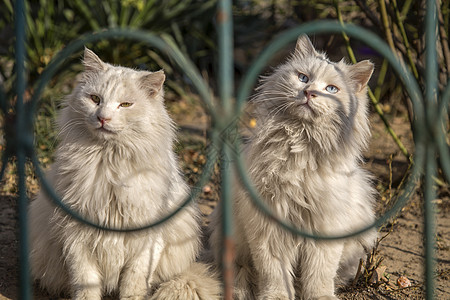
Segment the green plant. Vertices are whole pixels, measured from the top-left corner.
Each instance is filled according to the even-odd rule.
[[[27,37],[27,47],[26,51],[27,57],[26,64],[29,80],[32,84],[57,52],[62,49],[67,42],[77,37],[81,25],[76,19],[72,11],[64,1],[39,0],[39,1],[26,2],[26,24],[20,25],[26,27]],[[1,55],[13,60],[15,51],[14,46],[14,37],[12,24],[14,23],[14,7],[9,0],[3,0],[0,4],[0,8],[2,12],[0,19],[0,28],[4,35],[8,37],[4,42],[1,51]],[[2,76],[6,72],[2,69]]]
[[[40,0],[36,1],[26,1],[26,24],[18,24],[26,27],[26,52],[27,88],[25,100],[29,98],[40,75],[56,53],[70,42],[86,33],[98,31],[109,28],[124,27],[151,31],[174,43],[202,69],[211,69],[215,47],[215,38],[213,20],[217,0],[200,1],[196,0],[181,1],[177,0],[153,0],[149,1],[129,0],[97,1],[87,0],[61,1]],[[173,69],[167,56],[151,49],[141,43],[122,39],[112,41],[102,41],[94,45],[88,45],[101,55],[104,60],[116,64],[129,65],[152,70],[164,68],[168,79],[167,85],[179,94],[184,95],[189,83],[182,74],[182,70]],[[62,91],[63,83],[69,86],[67,78],[74,78],[74,73],[80,71],[80,64],[70,64],[80,58],[81,52],[67,59],[66,66],[47,85],[47,89],[41,97],[35,125],[36,141],[39,152],[43,158],[51,151],[55,136],[52,122],[54,118],[57,102],[67,91]],[[0,7],[0,73],[0,82],[8,100],[10,113],[14,114],[15,93],[14,88],[15,77],[14,66],[15,57],[14,10],[14,2],[10,0],[0,0]]]
[[[180,48],[182,52],[201,68],[206,69],[213,63],[212,54],[215,50],[215,31],[212,24],[217,0],[200,1],[196,0],[189,0],[185,1],[173,0],[166,1],[160,0],[145,1],[141,0],[127,0],[121,1],[117,0],[100,2],[92,0],[77,0],[68,2],[74,14],[78,15],[82,24],[80,31],[84,33],[101,30],[105,28],[129,28],[146,30],[170,39]],[[105,60],[115,63],[124,65],[132,63],[144,68],[155,69],[163,67],[171,80],[182,81],[183,77],[178,75],[181,72],[172,69],[165,53],[160,53],[137,42],[121,40],[104,41],[92,46],[97,49]]]
[[[213,61],[212,54],[216,47],[213,20],[217,0],[200,1],[196,0],[189,0],[185,1],[175,0],[166,1],[160,0],[145,1],[141,0],[130,0],[98,1],[88,0],[60,1],[40,0],[27,2],[26,20],[27,38],[27,65],[29,86],[33,86],[39,75],[50,61],[52,57],[68,43],[86,33],[111,28],[123,27],[146,30],[164,36],[168,39],[172,39],[183,52],[203,69],[211,68]],[[182,76],[171,68],[165,53],[157,53],[137,42],[120,40],[114,41],[103,41],[95,45],[89,45],[96,49],[102,56],[106,60],[116,64],[131,64],[150,69],[166,67],[166,72],[173,80],[182,80]],[[14,6],[11,0],[1,0],[0,8],[3,13],[0,17],[0,31],[6,37],[0,47],[0,56],[12,61],[14,60]],[[1,63],[2,67],[1,73],[8,82],[3,85],[10,91],[14,80],[13,72],[6,70]]]

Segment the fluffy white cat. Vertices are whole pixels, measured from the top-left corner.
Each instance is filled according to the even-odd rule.
[[[307,36],[300,36],[297,42],[295,52],[269,76],[262,78],[253,100],[257,113],[257,127],[245,154],[248,174],[262,198],[277,216],[306,232],[322,235],[334,235],[350,233],[374,221],[374,192],[369,174],[360,167],[362,150],[366,147],[370,134],[367,116],[368,103],[366,86],[373,72],[373,64],[366,60],[351,66],[342,61],[336,63],[328,60],[326,55],[315,50]],[[335,280],[344,282],[355,276],[359,260],[364,254],[364,247],[371,247],[376,239],[376,230],[371,230],[360,236],[344,240],[328,241],[314,240],[295,235],[283,229],[257,209],[244,188],[239,187],[235,193],[234,206],[236,249],[235,299],[335,299]],[[220,262],[220,211],[216,211],[212,221],[213,231],[210,240],[217,262]]]
[[[85,49],[83,61],[85,68],[78,85],[66,99],[58,120],[60,141],[53,164],[47,178],[65,204],[84,218],[103,226],[121,229],[134,228],[156,221],[176,208],[188,196],[188,188],[179,172],[175,155],[172,149],[175,135],[173,123],[164,106],[163,87],[165,76],[162,71],[154,72],[138,71],[105,63],[89,49]],[[218,299],[221,285],[210,275],[206,265],[195,262],[199,249],[199,211],[195,205],[189,205],[169,221],[153,229],[127,233],[105,231],[88,226],[75,220],[53,204],[45,192],[41,191],[37,198],[30,204],[31,265],[33,277],[53,295],[68,290],[74,299],[95,300],[113,292],[118,293],[121,299]]]

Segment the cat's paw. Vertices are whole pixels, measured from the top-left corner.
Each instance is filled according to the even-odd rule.
[[[195,286],[190,286],[189,282],[185,282],[177,280],[172,280],[161,284],[157,290],[152,296],[149,300],[172,300],[195,299],[199,299],[199,298],[195,290]]]
[[[288,296],[286,296],[273,294],[271,295],[263,295],[258,297],[257,299],[260,300],[290,300]]]
[[[253,293],[248,289],[239,288],[235,288],[233,294],[233,300],[240,300],[255,299],[255,297]]]
[[[120,300],[147,300],[148,298],[147,294],[142,296],[132,296],[120,297]]]
[[[72,299],[75,300],[100,300],[101,298],[101,291],[102,290],[93,288],[91,289],[83,289],[74,291]]]
[[[333,295],[328,295],[324,296],[321,296],[315,299],[320,300],[338,300],[340,299]]]
[[[125,285],[122,285],[120,293],[120,300],[148,300],[150,292],[149,288],[151,287],[143,287],[138,285],[134,285],[129,284]]]

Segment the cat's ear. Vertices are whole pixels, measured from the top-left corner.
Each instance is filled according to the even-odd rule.
[[[312,43],[308,37],[307,35],[300,35],[297,40],[295,49],[295,53],[303,57],[307,55],[314,54],[314,55],[317,54],[317,53]]]
[[[359,92],[364,89],[367,85],[369,81],[374,70],[374,64],[368,60],[365,60],[350,66],[350,76],[357,86],[356,87],[356,91]]]
[[[143,76],[140,79],[140,84],[142,88],[146,90],[149,94],[150,97],[155,97],[159,92],[162,88],[163,84],[165,80],[165,75],[163,70],[162,70],[155,72],[151,73],[147,73]]]
[[[101,71],[106,69],[107,67],[106,63],[105,63],[91,50],[86,47],[85,46],[84,53],[83,64],[85,68],[85,71]]]

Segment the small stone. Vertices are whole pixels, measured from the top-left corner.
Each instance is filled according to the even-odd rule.
[[[211,188],[209,185],[205,185],[202,190],[204,190],[202,191],[206,194],[210,193],[212,189]]]
[[[411,286],[411,282],[410,281],[407,277],[402,275],[403,276],[400,276],[397,280],[397,285],[402,288],[406,288]]]

